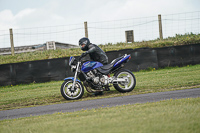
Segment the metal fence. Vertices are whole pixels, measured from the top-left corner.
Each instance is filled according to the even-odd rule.
[[[159,28],[158,17],[156,14],[155,16],[147,17],[136,18],[116,20],[111,21],[91,22],[87,22],[88,37],[89,37],[92,43],[98,44],[102,44],[122,42],[126,42],[125,35],[125,31],[130,30],[134,30],[134,41],[143,41],[152,40],[160,38],[159,33]],[[44,27],[40,27],[17,29],[13,29],[14,46],[24,46],[31,45],[40,44],[44,43],[48,41],[53,41],[66,43],[73,44],[77,45],[80,38],[85,36],[85,31],[84,22],[82,23],[65,25]],[[177,34],[183,34],[187,33],[200,34],[200,11],[195,12],[191,12],[175,14],[162,15],[161,21],[162,27],[163,38],[171,37]],[[9,30],[0,30],[0,48],[10,47],[10,35]]]

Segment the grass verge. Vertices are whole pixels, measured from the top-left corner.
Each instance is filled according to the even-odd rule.
[[[196,133],[200,132],[200,125],[199,121],[200,117],[199,113],[200,107],[200,98],[189,98],[185,99],[168,100],[152,103],[138,104],[130,105],[126,105],[108,108],[102,108],[89,110],[85,110],[69,113],[65,113],[59,112],[52,115],[47,115],[31,117],[15,119],[13,120],[4,120],[0,121],[0,132],[5,132],[9,133],[16,132],[14,133],[40,132],[44,133],[59,132],[75,132],[100,133],[104,132],[109,133],[120,133],[124,132],[129,133],[137,132],[160,133],[160,132],[165,133],[165,132]]]
[[[179,67],[175,67],[164,69],[154,70],[156,69],[149,69],[149,71],[145,71],[135,72],[136,81],[136,85],[135,89],[131,92],[127,93],[120,93],[112,87],[110,92],[105,92],[103,96],[94,96],[86,92],[82,98],[77,101],[96,99],[102,98],[122,96],[149,93],[168,91],[184,89],[195,88],[200,87],[200,65],[188,66],[180,68]],[[34,83],[26,85],[20,85],[12,86],[0,87],[0,110],[4,110],[36,106],[41,105],[57,104],[59,103],[74,102],[72,101],[67,101],[61,96],[60,92],[60,88],[63,81],[52,81],[54,82],[40,83]]]

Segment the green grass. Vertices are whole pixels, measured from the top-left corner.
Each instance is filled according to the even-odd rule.
[[[200,98],[188,98],[186,99],[167,100],[158,102],[141,104],[127,105],[120,106],[108,108],[109,107],[89,110],[85,110],[69,113],[65,113],[59,112],[52,115],[47,115],[22,118],[11,120],[4,120],[0,121],[0,132],[5,133],[25,133],[29,132],[40,133],[44,133],[59,132],[57,133],[65,132],[72,133],[70,132],[79,133],[81,132],[86,133],[104,133],[102,132],[111,133],[131,133],[135,132],[150,133],[167,133],[165,132],[174,133],[200,133],[200,122],[199,124],[200,117],[199,113],[200,109]]]
[[[125,49],[133,49],[145,47],[153,48],[158,47],[175,46],[179,45],[198,44],[200,43],[200,34],[195,35],[197,34],[190,33],[190,34],[181,35],[177,35],[174,37],[169,37],[162,40],[158,39],[149,41],[136,42],[132,43],[125,43],[123,42],[115,44],[109,43],[104,45],[100,44],[99,46],[106,52],[109,51]],[[78,48],[74,49],[70,48],[72,49],[63,49],[44,51],[39,51],[27,53],[17,54],[14,55],[16,56],[7,55],[5,56],[1,55],[0,58],[0,64],[14,63],[21,62],[31,61],[38,60],[51,59],[56,58],[60,58],[72,56],[80,56],[83,51],[82,51]]]
[[[178,68],[180,67],[175,67],[163,69],[156,70],[152,68],[147,71],[134,72],[136,79],[136,85],[135,89],[131,92],[127,93],[120,93],[111,86],[111,91],[105,92],[103,96],[94,96],[86,92],[82,98],[77,101],[96,99],[102,98],[122,96],[149,93],[168,91],[200,87],[200,65],[189,66]],[[60,88],[63,81],[52,81],[54,82],[40,83],[34,83],[26,85],[20,85],[12,86],[0,87],[0,110],[4,110],[34,106],[43,105],[55,104],[60,103],[73,102],[75,101],[67,101],[61,96],[60,92]]]

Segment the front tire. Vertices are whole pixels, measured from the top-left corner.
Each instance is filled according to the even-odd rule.
[[[126,82],[118,82],[113,84],[114,88],[118,91],[123,93],[132,91],[135,87],[136,83],[136,79],[134,75],[131,71],[125,69],[121,69],[121,70],[115,73],[114,76],[117,78],[122,78],[126,79]]]
[[[84,88],[82,84],[82,83],[77,81],[76,83],[73,92],[71,89],[73,84],[73,80],[69,79],[69,80],[64,81],[61,87],[61,93],[63,97],[67,100],[75,100],[79,99],[83,96],[84,92]]]

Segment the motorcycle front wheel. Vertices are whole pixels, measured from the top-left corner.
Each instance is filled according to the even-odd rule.
[[[82,83],[77,81],[74,87],[74,90],[72,90],[73,80],[69,79],[69,80],[64,81],[61,87],[61,93],[63,97],[67,100],[75,100],[79,99],[83,96],[84,92],[84,88],[82,84]]]
[[[125,82],[118,82],[113,84],[114,87],[117,91],[125,93],[125,92],[129,92],[133,90],[134,89],[136,84],[136,80],[134,75],[131,71],[124,69],[122,69],[120,70],[113,75],[118,79],[122,78],[123,80],[124,78]]]

